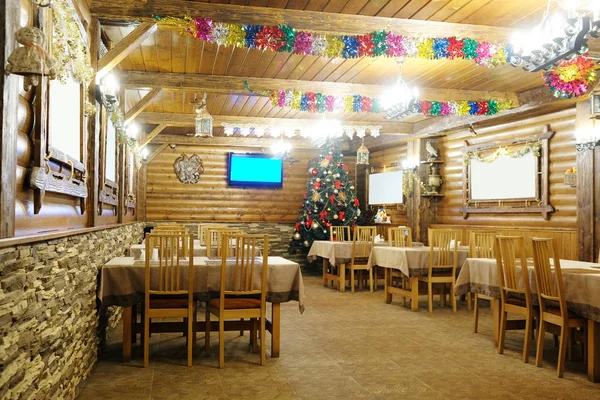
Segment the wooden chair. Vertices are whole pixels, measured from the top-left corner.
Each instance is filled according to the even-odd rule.
[[[330,236],[329,240],[332,241],[349,241],[351,237],[350,232],[350,227],[348,226],[330,226]]]
[[[182,225],[159,225],[152,230],[151,234],[172,235],[187,235],[187,229]],[[180,256],[185,257],[189,256],[189,242],[183,239],[182,244],[182,251]],[[162,254],[160,251],[160,249],[158,254]]]
[[[184,231],[185,233],[186,229],[183,224],[162,224],[154,227],[152,230],[153,233],[157,233],[160,231],[168,231],[166,232],[175,231]]]
[[[355,292],[355,271],[369,270],[369,275],[370,291],[373,292],[373,269],[367,266],[371,250],[374,244],[374,239],[376,235],[376,226],[356,226],[354,229],[354,235],[352,245],[352,251],[351,262],[346,266],[350,271],[350,281],[352,294]]]
[[[469,243],[469,258],[488,258],[492,259],[495,258],[494,253],[494,243],[497,233],[485,231],[471,231]],[[480,299],[488,300],[492,305],[493,298],[489,296],[477,293],[474,293],[474,302],[473,327],[474,333],[478,333],[479,302]],[[471,311],[471,293],[467,293],[467,302],[468,310]]]
[[[206,242],[205,239],[206,235],[206,231],[210,228],[227,228],[227,226],[223,224],[199,224],[198,227],[198,239],[201,246],[206,246]]]
[[[430,249],[428,275],[419,277],[419,281],[427,282],[428,288],[428,302],[429,312],[433,312],[433,284],[442,284],[440,295],[440,305],[445,305],[445,289],[447,284],[450,284],[450,293],[453,311],[457,312],[456,297],[453,293],[456,280],[457,254],[458,246],[461,236],[461,230],[441,229],[429,229],[428,234],[428,238]]]
[[[238,234],[243,234],[241,228],[228,228],[208,228],[205,235],[206,249],[206,254],[210,257],[213,253],[213,249],[217,249],[215,250],[216,256],[221,257],[223,248],[225,248],[227,256],[235,256],[234,250],[235,249],[228,245],[224,246],[223,240],[223,236],[227,234],[231,235]]]
[[[196,316],[196,303],[193,298],[194,271],[193,256],[187,260],[187,267],[182,264],[181,259],[184,247],[188,249],[193,253],[193,234],[170,234],[159,233],[148,235],[146,240],[145,279],[144,332],[144,368],[149,366],[149,353],[150,319],[155,318],[183,318],[187,324],[188,367],[192,365],[192,351],[196,336],[195,326]],[[159,261],[151,261],[152,251],[157,246],[159,250]],[[184,284],[186,268],[187,268],[187,285]]]
[[[522,360],[527,364],[529,357],[529,348],[533,330],[534,309],[533,309],[524,244],[524,240],[522,236],[497,236],[495,240],[495,247],[494,252],[496,257],[498,274],[501,296],[501,306],[500,313],[501,319],[499,328],[498,349],[498,354],[503,354],[504,349],[505,335],[507,328],[507,317],[508,313],[519,315],[525,317],[525,334]],[[520,267],[517,269],[517,259],[520,263]]]
[[[580,328],[585,329],[588,321],[568,311],[566,302],[565,291],[559,257],[559,250],[556,242],[551,238],[532,238],[534,267],[540,310],[539,328],[537,341],[536,366],[541,366],[543,355],[545,334],[548,324],[560,327],[560,341],[557,371],[557,376],[561,379],[564,375],[567,349],[571,329]],[[554,275],[552,269],[552,264],[554,268]],[[583,340],[585,348],[585,340]]]
[[[388,244],[391,248],[392,246],[399,247],[412,247],[412,232],[411,228],[388,228]]]
[[[260,324],[260,364],[264,365],[266,361],[266,300],[269,242],[269,235],[223,234],[224,241],[234,243],[236,257],[228,260],[225,251],[222,256],[219,298],[209,300],[206,309],[206,322],[205,343],[207,355],[210,349],[210,314],[217,316],[219,323],[219,367],[224,368],[224,344],[225,320],[234,320],[250,318],[254,327],[251,334],[251,342],[256,345],[256,325]],[[256,258],[257,250],[262,243],[263,249],[263,258]],[[261,279],[259,284],[253,278],[260,268]]]

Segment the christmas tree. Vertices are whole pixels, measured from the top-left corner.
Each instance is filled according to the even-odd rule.
[[[307,182],[307,190],[304,194],[303,206],[299,211],[299,216],[295,225],[295,230],[289,248],[290,255],[300,252],[307,252],[314,240],[329,240],[329,226],[351,225],[351,231],[358,224],[361,213],[358,200],[355,195],[355,188],[349,173],[349,167],[343,163],[343,155],[340,148],[340,140],[330,139],[321,148],[320,158],[310,162],[308,172],[310,177]]]

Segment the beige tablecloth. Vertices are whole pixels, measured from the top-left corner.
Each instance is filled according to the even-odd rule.
[[[600,322],[600,264],[567,260],[560,260],[568,309],[585,318]],[[498,271],[495,259],[488,259],[468,258],[464,263],[456,282],[455,294],[460,295],[470,292],[483,294],[496,298],[500,298],[500,293]],[[537,293],[534,267],[530,264],[528,268],[530,285],[533,294]],[[537,296],[534,296],[533,300],[537,302]]]
[[[406,276],[424,276],[428,274],[429,266],[430,247],[375,247],[371,252],[368,263],[369,266],[378,266],[400,270]],[[463,264],[468,255],[468,247],[459,247],[457,254],[457,269]]]
[[[132,257],[118,257],[112,259],[102,267],[100,284],[97,295],[104,306],[129,306],[141,302],[144,297],[145,262],[136,260]],[[299,302],[300,312],[304,311],[305,295],[303,281],[299,264],[280,257],[268,257],[267,301],[274,303],[281,303],[295,300]],[[212,297],[217,297],[220,289],[220,265],[216,259],[215,266],[211,260],[211,265],[207,265],[208,257],[194,257],[194,295],[197,301],[204,301]],[[182,285],[187,286],[188,265],[185,261],[181,270]],[[254,273],[254,281],[259,282],[261,278],[261,269]],[[152,268],[151,273],[158,273],[158,268]]]
[[[129,249],[129,256],[137,260],[141,259],[141,255],[145,250],[145,241],[139,244],[132,245]],[[194,242],[194,257],[207,257],[207,247],[199,244],[201,243],[197,238]],[[217,256],[217,249],[214,245],[211,249],[211,256]],[[259,248],[256,255],[259,256],[263,255],[262,254]]]
[[[352,252],[352,241],[326,241],[314,241],[307,255],[308,261],[314,261],[318,256],[328,260],[333,265],[351,262]],[[388,241],[375,243],[376,247],[388,247]],[[422,243],[415,242],[413,246],[422,246]]]

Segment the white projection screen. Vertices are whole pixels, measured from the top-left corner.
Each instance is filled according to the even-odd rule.
[[[474,158],[470,160],[470,200],[475,201],[516,199],[534,199],[537,197],[536,188],[537,186],[536,181],[538,160],[531,151],[521,157],[511,158],[502,155],[492,162],[482,162]]]
[[[403,175],[402,171],[395,171],[391,172],[379,173],[369,175],[369,196],[368,201],[369,205],[397,204],[403,202],[402,186],[403,180]]]

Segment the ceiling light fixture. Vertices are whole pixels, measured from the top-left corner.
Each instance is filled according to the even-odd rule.
[[[383,107],[386,110],[385,119],[399,119],[418,113],[418,100],[419,92],[417,87],[410,88],[402,78],[401,74],[404,58],[397,58],[396,61],[400,71],[396,85],[385,92],[382,98]]]
[[[214,119],[207,110],[206,102],[207,95],[205,91],[203,99],[195,111],[196,112],[195,123],[195,137],[213,137],[213,123]],[[194,99],[191,103],[196,105],[198,102],[195,94]]]

